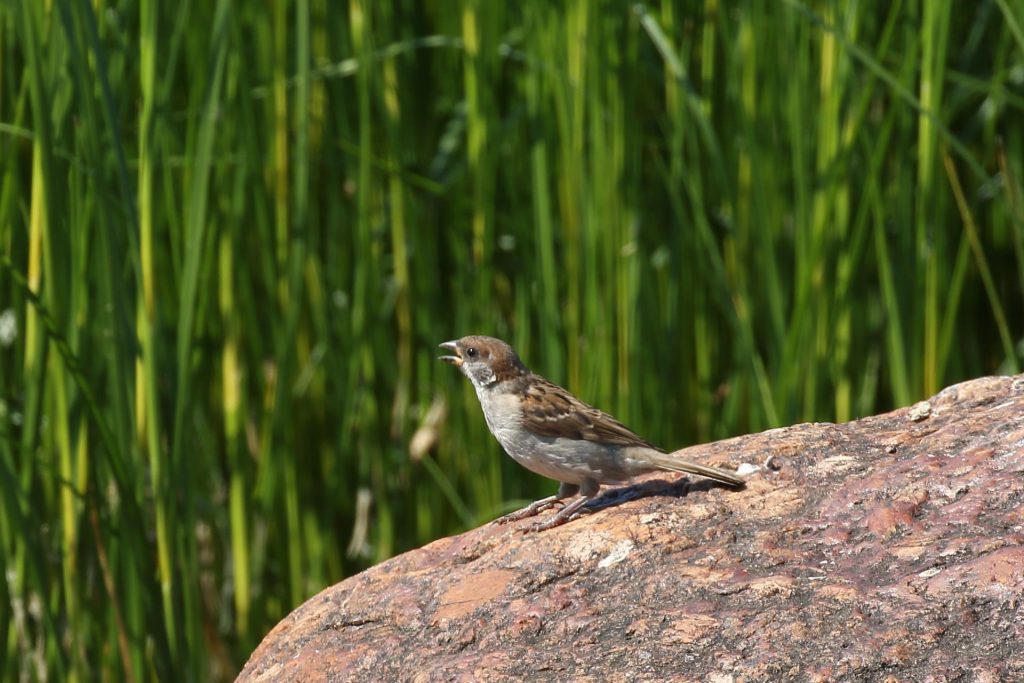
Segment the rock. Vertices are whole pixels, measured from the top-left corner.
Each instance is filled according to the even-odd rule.
[[[531,520],[508,526],[488,525],[398,556],[321,592],[294,611],[266,636],[241,673],[239,681],[343,681],[693,680],[726,681],[1024,680],[1024,376],[979,379],[948,388],[930,400],[928,411],[905,409],[845,424],[804,424],[686,449],[686,457],[724,467],[756,462],[744,491],[732,491],[703,480],[656,474],[601,498],[591,513],[564,526],[533,534],[516,533]]]

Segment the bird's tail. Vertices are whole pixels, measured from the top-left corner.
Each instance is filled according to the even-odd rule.
[[[660,469],[686,473],[697,474],[734,487],[742,487],[745,483],[744,479],[732,472],[717,468],[698,464],[679,457],[664,453],[649,454],[652,463]]]

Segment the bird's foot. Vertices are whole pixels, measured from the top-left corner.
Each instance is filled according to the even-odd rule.
[[[579,518],[582,514],[578,511],[591,499],[591,496],[582,496],[565,507],[548,520],[540,521],[522,530],[525,532],[537,532],[546,530],[561,525]]]
[[[521,531],[524,533],[530,533],[544,531],[567,523],[577,519],[582,515],[578,512],[563,517],[560,513],[555,515],[549,519],[543,521],[539,521],[531,525],[524,527]]]
[[[555,506],[561,499],[557,496],[552,496],[538,500],[523,508],[505,515],[494,520],[494,523],[501,525],[535,516],[542,512]]]

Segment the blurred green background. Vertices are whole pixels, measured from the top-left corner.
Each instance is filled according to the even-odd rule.
[[[914,402],[953,382],[989,373],[1017,372],[1022,358],[1024,287],[1024,4],[1021,0],[854,2],[492,2],[5,0],[0,6],[0,495],[0,679],[227,681],[273,624],[318,590],[398,552],[479,524],[556,486],[519,469],[489,436],[468,382],[435,359],[439,342],[473,332],[504,337],[538,370],[667,448],[809,420],[846,420]]]

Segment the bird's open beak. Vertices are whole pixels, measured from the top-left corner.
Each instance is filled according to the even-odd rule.
[[[449,341],[440,344],[439,347],[448,351],[451,351],[454,355],[439,356],[438,359],[445,362],[460,368],[464,362],[457,345],[457,341]]]

